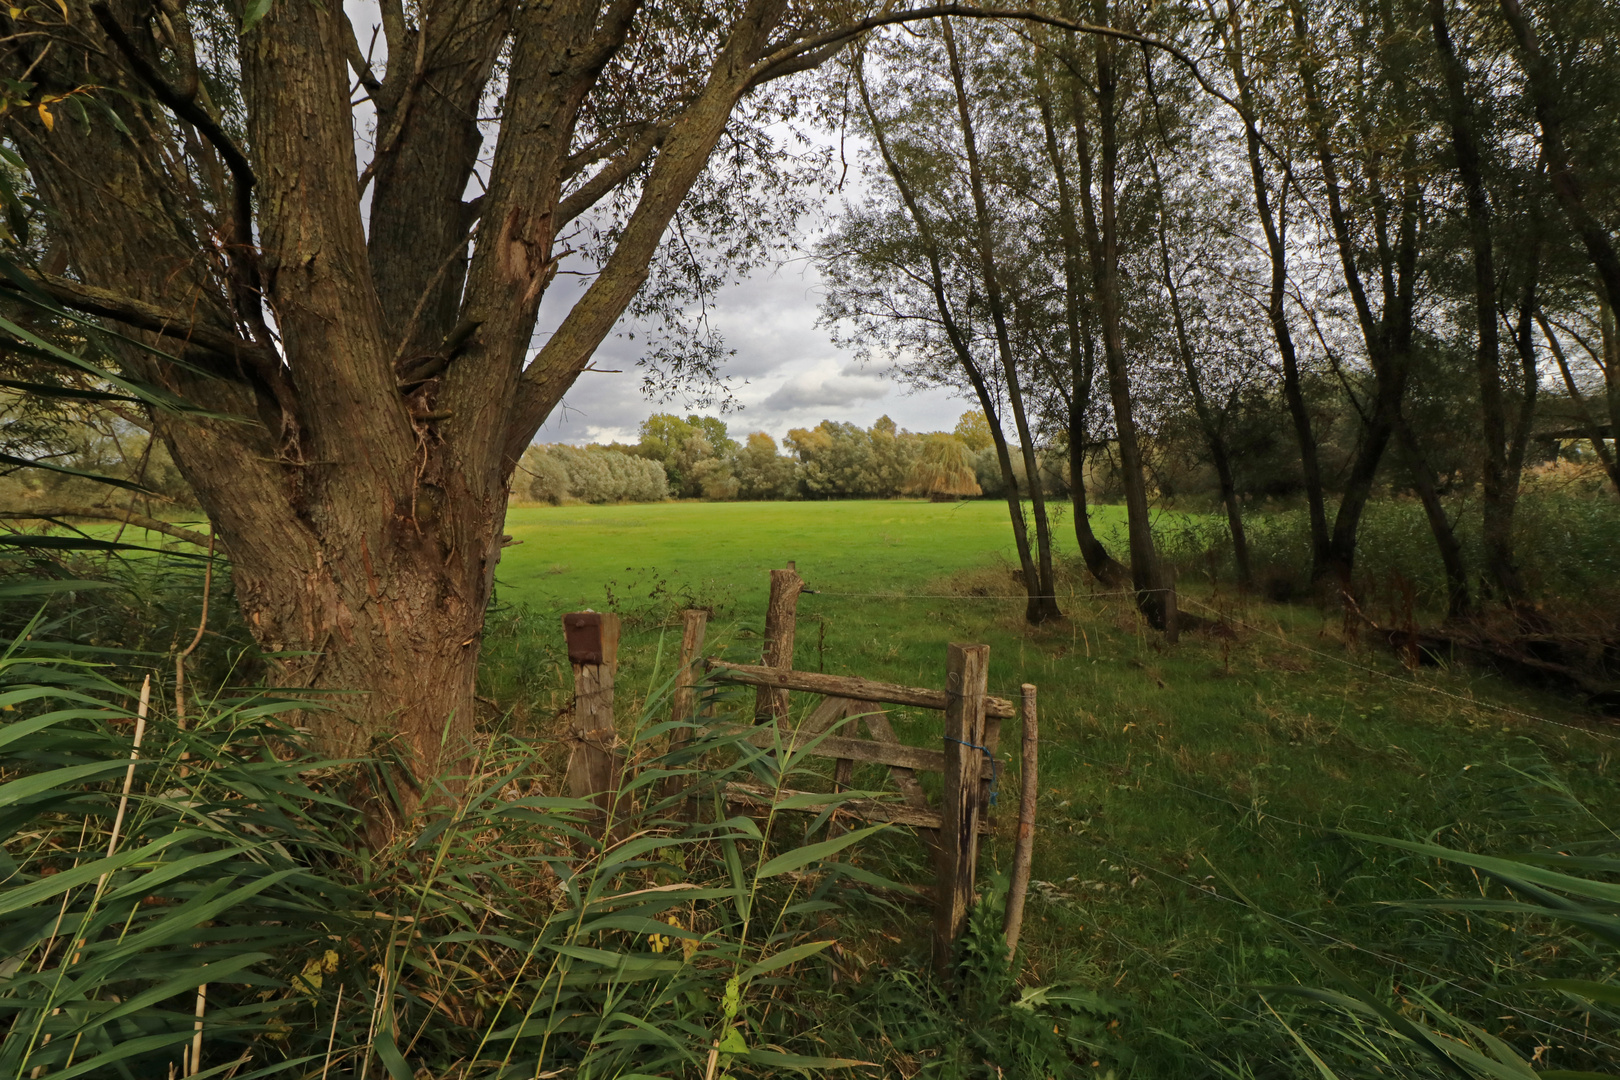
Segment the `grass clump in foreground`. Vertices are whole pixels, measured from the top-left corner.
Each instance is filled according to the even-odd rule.
[[[497,733],[476,754],[464,786],[426,794],[427,810],[378,845],[350,804],[397,774],[388,759],[324,763],[301,750],[293,703],[260,693],[194,702],[183,726],[157,693],[136,697],[108,668],[41,642],[37,619],[0,657],[0,839],[0,956],[0,1069],[12,1076],[558,1077],[773,1076],[878,1067],[851,1052],[890,1053],[884,1030],[867,1025],[859,1039],[832,987],[850,976],[841,927],[895,916],[894,908],[848,884],[890,886],[873,827],[837,828],[832,819],[852,791],[796,800],[810,815],[729,816],[718,790],[732,778],[775,789],[812,786],[806,750],[788,730],[763,750],[741,740],[757,730],[727,698],[710,694],[712,714],[679,752],[669,752],[659,693],[626,732],[625,797],[605,822],[594,804],[557,795],[556,745]],[[981,915],[960,988],[977,995],[973,1027],[937,1006],[944,998],[919,965],[882,987],[882,1002],[914,1021],[935,1009],[937,1029],[955,1038],[946,1048],[904,1036],[915,1061],[994,1054],[1033,1078],[1103,1051],[1093,998],[1054,987],[1017,1007],[998,924]]]

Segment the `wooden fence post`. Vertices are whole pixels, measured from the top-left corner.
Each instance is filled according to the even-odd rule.
[[[677,671],[671,706],[671,721],[677,725],[690,725],[697,717],[699,701],[696,688],[701,676],[702,650],[706,634],[708,611],[699,609],[683,611],[683,630]],[[672,754],[691,741],[691,731],[678,726],[671,730],[669,749]],[[681,784],[679,777],[671,776],[663,784],[663,797],[671,798],[678,794]]]
[[[613,703],[620,620],[616,614],[587,612],[563,615],[575,685],[574,710],[569,734],[573,747],[567,771],[567,782],[571,797],[596,799],[605,819],[612,814],[624,755],[618,748]]]
[[[1036,706],[1036,686],[1023,683],[1021,710],[1022,721],[1021,796],[1018,828],[1004,922],[1005,937],[1010,955],[1015,955],[1020,934],[1032,863],[1033,835],[1038,789],[1038,724]]]
[[[771,570],[769,603],[766,616],[762,666],[786,669],[792,669],[796,623],[796,603],[804,584],[792,562],[787,569]],[[790,697],[787,690],[760,687],[756,693],[755,723],[786,719]]]
[[[979,747],[984,746],[989,646],[948,644],[944,738],[945,766],[943,771],[940,842],[944,852],[944,870],[938,888],[934,946],[936,967],[942,976],[948,972],[954,944],[964,931],[974,894],[984,753]]]

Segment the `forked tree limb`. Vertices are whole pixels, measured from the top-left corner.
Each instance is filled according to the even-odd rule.
[[[23,509],[0,509],[0,519],[21,520],[44,520],[86,518],[115,521],[132,525],[206,548],[213,542],[208,534],[200,532],[137,513],[126,508],[112,507],[48,505]]]

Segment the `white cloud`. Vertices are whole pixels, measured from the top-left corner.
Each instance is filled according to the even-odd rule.
[[[777,270],[766,269],[721,293],[709,315],[735,354],[724,365],[740,410],[724,416],[734,434],[763,430],[779,438],[791,428],[811,426],[826,418],[866,426],[886,413],[904,428],[920,431],[951,429],[961,413],[974,406],[944,390],[912,391],[896,380],[885,366],[856,364],[817,323],[819,277],[807,260],[797,260]],[[644,397],[637,362],[642,338],[615,333],[598,350],[592,366],[570,390],[536,438],[545,442],[633,441],[638,424],[651,412],[693,412],[681,401],[662,403]],[[560,277],[548,292],[540,321],[546,333],[557,324],[581,291],[570,278]]]

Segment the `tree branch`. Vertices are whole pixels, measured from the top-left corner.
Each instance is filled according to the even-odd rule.
[[[246,314],[255,332],[268,337],[263,318],[262,289],[254,253],[252,195],[257,180],[246,157],[223,131],[205,109],[170,87],[162,75],[142,56],[117,22],[104,0],[91,4],[91,12],[140,81],[147,85],[162,104],[183,120],[191,124],[220,154],[234,179],[233,224],[233,246],[238,250],[227,253],[239,279],[236,299],[239,309]]]
[[[211,542],[210,535],[136,513],[131,509],[115,507],[77,506],[42,506],[25,509],[0,509],[0,519],[17,520],[49,520],[71,518],[86,518],[116,521],[159,533],[199,546],[208,547]]]
[[[557,229],[576,218],[594,205],[627,179],[644,163],[655,148],[661,145],[669,130],[668,125],[657,125],[646,132],[617,157],[609,161],[587,181],[559,202],[555,217]]]
[[[1175,45],[1137,32],[1082,22],[1027,9],[981,7],[950,3],[873,16],[776,49],[754,65],[749,81],[750,87],[802,68],[795,66],[808,54],[832,55],[838,48],[873,29],[946,16],[1031,22],[1088,34],[1120,39],[1162,50],[1184,65],[1203,90],[1224,103],[1242,116],[1248,115],[1240,104],[1208,81],[1193,58]]]
[[[132,327],[170,338],[213,355],[252,362],[257,368],[269,359],[263,346],[244,339],[235,334],[196,323],[184,312],[123,295],[114,291],[43,273],[29,273],[29,282],[64,307],[83,313],[112,319]],[[9,279],[0,279],[0,290],[22,292],[18,283]]]

